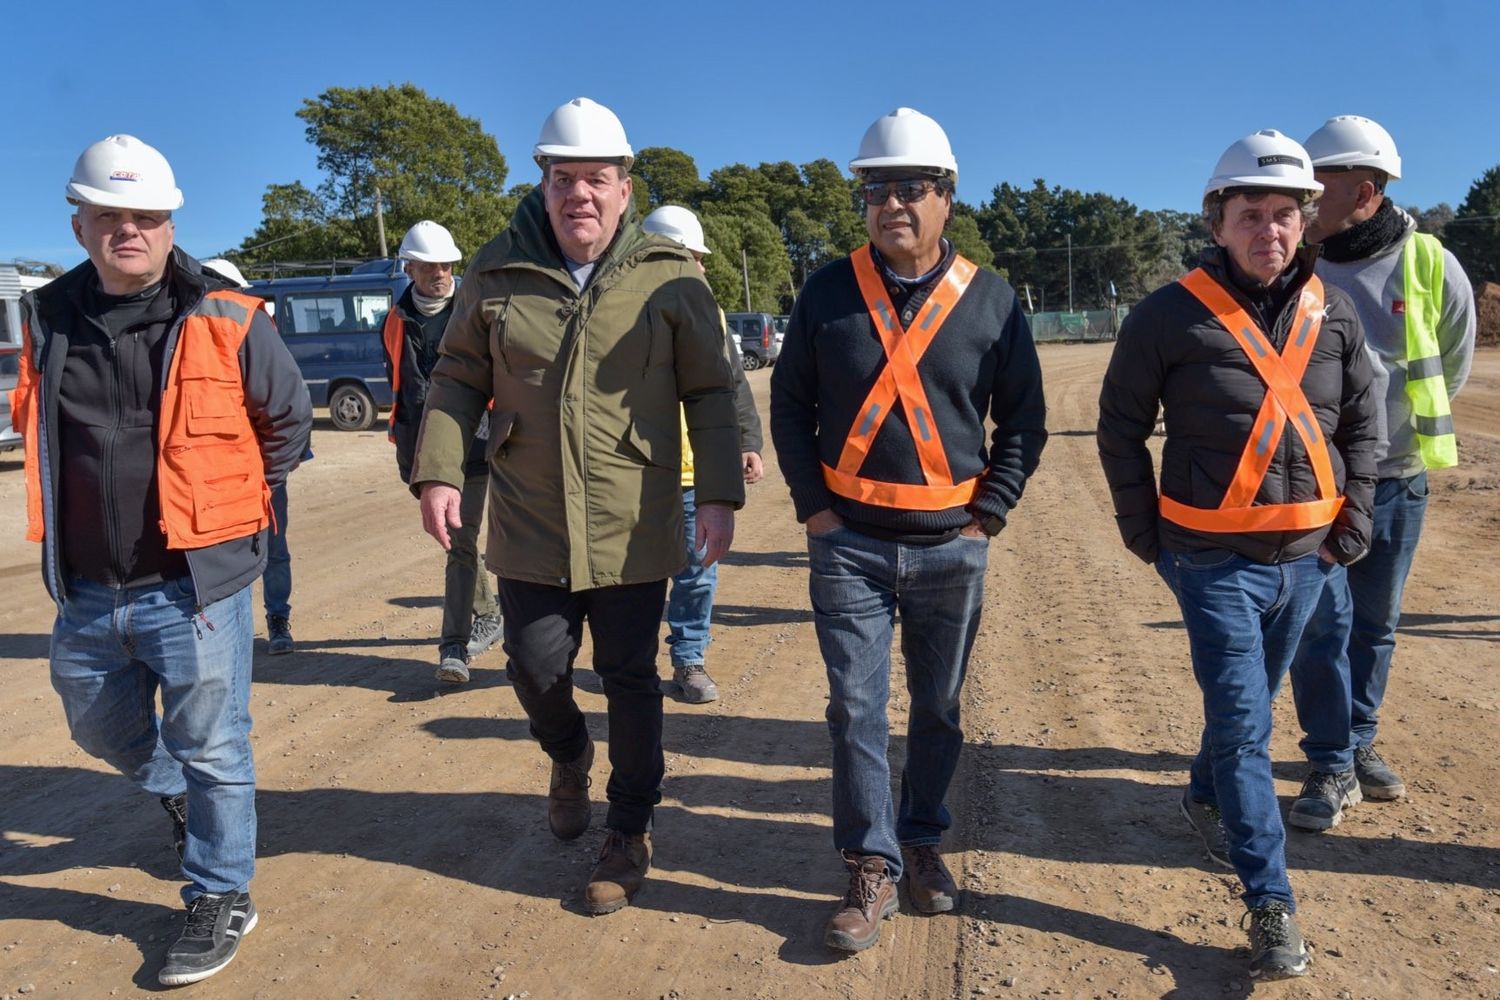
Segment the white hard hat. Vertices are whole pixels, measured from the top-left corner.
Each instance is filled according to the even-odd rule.
[[[900,107],[876,120],[866,131],[861,141],[857,157],[850,164],[850,170],[857,174],[866,170],[882,168],[917,167],[945,171],[956,181],[958,174],[957,164],[945,132],[935,120],[911,108]]]
[[[633,162],[633,152],[620,119],[608,108],[586,97],[578,97],[554,109],[543,125],[532,155],[539,165],[545,166],[547,161],[557,159],[598,161],[619,161],[627,171]]]
[[[1330,118],[1305,141],[1304,146],[1311,157],[1314,168],[1347,167],[1367,167],[1381,170],[1393,180],[1401,177],[1401,161],[1395,142],[1387,130],[1371,119],[1354,115],[1342,115]]]
[[[203,269],[212,271],[219,276],[225,278],[242,288],[248,288],[249,284],[240,271],[233,263],[223,258],[210,258],[200,262]]]
[[[641,225],[645,231],[662,235],[697,253],[706,254],[711,252],[706,245],[702,226],[695,214],[687,208],[667,204],[654,210],[643,219]]]
[[[1205,194],[1237,187],[1300,190],[1319,194],[1324,186],[1314,179],[1309,155],[1301,145],[1273,128],[1256,132],[1233,143],[1221,156],[1205,189]]]
[[[412,226],[405,235],[400,245],[398,256],[403,259],[433,263],[453,263],[459,261],[462,255],[448,230],[432,220],[422,220]]]
[[[167,160],[158,150],[133,136],[122,134],[110,136],[89,146],[78,158],[66,190],[69,202],[146,211],[174,211],[184,203],[182,192],[176,187],[173,171]]]

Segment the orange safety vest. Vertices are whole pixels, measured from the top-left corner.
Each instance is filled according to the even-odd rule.
[[[388,422],[388,440],[395,443],[394,431],[400,399],[399,395],[401,364],[404,349],[405,323],[399,314],[394,302],[386,315],[382,329],[382,340],[390,365],[390,387],[392,395],[392,402]]]
[[[1300,294],[1287,343],[1279,356],[1256,324],[1225,288],[1199,267],[1178,281],[1207,307],[1238,343],[1268,388],[1230,485],[1217,509],[1195,508],[1161,495],[1158,508],[1163,517],[1190,530],[1212,533],[1312,530],[1333,522],[1345,500],[1337,492],[1327,445],[1313,411],[1300,386],[1320,330],[1324,312],[1324,285],[1314,274]],[[1288,424],[1301,437],[1316,479],[1319,499],[1309,502],[1258,505],[1254,502]]]
[[[262,299],[222,289],[208,294],[183,323],[164,384],[159,425],[157,472],[161,527],[169,549],[194,549],[253,534],[271,524],[270,494],[258,437],[244,406],[244,391],[238,353]],[[29,540],[42,542],[45,532],[39,428],[41,398],[31,355],[30,326],[23,329],[25,348],[13,403],[17,407],[13,421],[25,438],[25,468]]]
[[[955,483],[917,367],[925,352],[977,273],[977,265],[957,255],[937,288],[914,317],[912,329],[903,329],[877,270],[868,244],[850,254],[856,278],[873,324],[880,336],[887,362],[861,406],[842,449],[836,468],[823,464],[824,480],[830,491],[865,504],[904,509],[934,511],[969,504],[977,490],[980,476]],[[893,483],[861,477],[858,472],[898,397],[905,410],[926,484]]]

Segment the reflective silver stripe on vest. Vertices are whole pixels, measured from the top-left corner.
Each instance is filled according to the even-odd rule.
[[[1408,360],[1406,376],[1408,380],[1417,380],[1442,376],[1444,373],[1441,356],[1425,357]]]
[[[245,325],[249,322],[250,312],[246,307],[238,302],[230,299],[210,295],[203,300],[195,312],[199,315],[210,317],[228,319],[240,325]]]
[[[1429,437],[1435,437],[1454,434],[1454,427],[1453,420],[1451,415],[1432,417],[1414,414],[1413,419],[1418,434]]]

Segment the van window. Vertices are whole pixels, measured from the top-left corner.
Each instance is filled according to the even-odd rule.
[[[389,291],[364,290],[360,291],[289,294],[285,296],[286,315],[281,318],[283,331],[295,334],[314,334],[332,332],[378,332],[381,320],[393,305]]]

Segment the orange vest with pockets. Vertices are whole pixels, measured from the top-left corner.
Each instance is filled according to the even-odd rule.
[[[158,435],[157,475],[162,529],[169,549],[199,548],[259,532],[271,523],[270,496],[258,437],[244,406],[244,387],[237,353],[263,300],[223,289],[209,293],[183,323],[164,384]],[[26,327],[20,376],[13,400],[16,407],[13,421],[24,436],[29,541],[43,541],[45,530],[42,497],[39,421],[43,400],[31,356],[31,332]]]
[[[867,244],[851,254],[856,279],[872,322],[881,339],[887,362],[860,408],[844,444],[836,467],[823,466],[824,482],[833,493],[870,505],[913,510],[935,511],[968,504],[976,492],[980,477],[955,482],[916,366],[979,269],[962,256],[956,256],[944,277],[914,318],[912,328],[903,330]],[[898,399],[905,411],[924,477],[924,484],[893,483],[861,477],[859,473],[873,443]]]
[[[1337,491],[1326,441],[1300,384],[1319,333],[1324,312],[1324,285],[1314,274],[1301,292],[1287,342],[1279,356],[1263,332],[1224,287],[1199,267],[1178,281],[1213,313],[1242,349],[1268,388],[1232,480],[1218,509],[1195,508],[1162,495],[1159,501],[1160,515],[1187,529],[1208,533],[1227,533],[1312,530],[1332,523],[1344,503]],[[1320,500],[1297,503],[1255,505],[1254,501],[1288,425],[1301,438],[1313,470]]]

